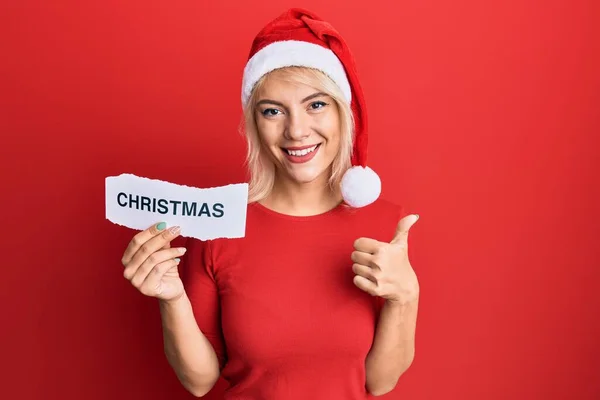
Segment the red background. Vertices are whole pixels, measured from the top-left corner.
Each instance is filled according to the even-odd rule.
[[[21,2],[3,2],[0,14],[2,45],[0,72],[3,237],[0,288],[2,303],[2,399],[189,399],[165,361],[156,302],[139,294],[122,278],[121,253],[134,232],[104,220],[104,177],[126,172],[202,187],[243,181],[244,142],[237,134],[241,73],[253,34],[288,6],[306,6],[330,20],[345,36],[356,56],[371,116],[370,164],[382,175],[385,196],[422,215],[411,235],[411,258],[422,285],[416,361],[389,398],[419,400],[600,399],[599,249],[598,240],[600,98],[598,1],[545,1],[413,0],[398,2],[373,0],[352,4],[345,0],[296,2],[108,1]],[[222,381],[208,398],[216,399],[224,386]]]

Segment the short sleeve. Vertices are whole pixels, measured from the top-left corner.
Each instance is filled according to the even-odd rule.
[[[219,360],[221,370],[226,362],[226,351],[221,326],[221,317],[219,295],[218,289],[214,275],[210,242],[189,238],[185,245],[187,250],[182,259],[180,270],[186,293],[191,302],[195,318],[199,328],[211,343]]]

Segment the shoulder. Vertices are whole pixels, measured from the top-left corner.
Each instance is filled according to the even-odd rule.
[[[370,218],[396,219],[400,219],[407,214],[403,205],[383,198],[379,198],[379,199],[369,205],[357,210],[361,213]]]
[[[350,232],[357,237],[367,237],[382,241],[387,241],[391,239],[396,229],[398,223],[405,213],[403,205],[386,199],[381,198],[364,207],[358,208],[349,208],[343,214],[340,219],[340,223]]]

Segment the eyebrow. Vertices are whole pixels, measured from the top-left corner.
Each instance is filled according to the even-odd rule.
[[[280,102],[273,100],[268,99],[264,99],[259,101],[256,104],[257,106],[263,104],[272,104],[277,105],[281,107],[285,106]],[[327,94],[323,92],[318,92],[308,96],[301,100],[301,103],[303,103],[314,98],[323,96],[327,96]]]

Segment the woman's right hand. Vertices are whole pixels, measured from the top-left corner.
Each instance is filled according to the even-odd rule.
[[[147,229],[136,234],[127,246],[122,258],[122,263],[125,268],[123,274],[126,279],[144,295],[157,298],[161,300],[177,300],[184,292],[184,287],[178,271],[179,257],[185,253],[186,248],[170,248],[170,242],[180,234],[180,228],[176,226],[167,230],[164,222],[152,226]]]

